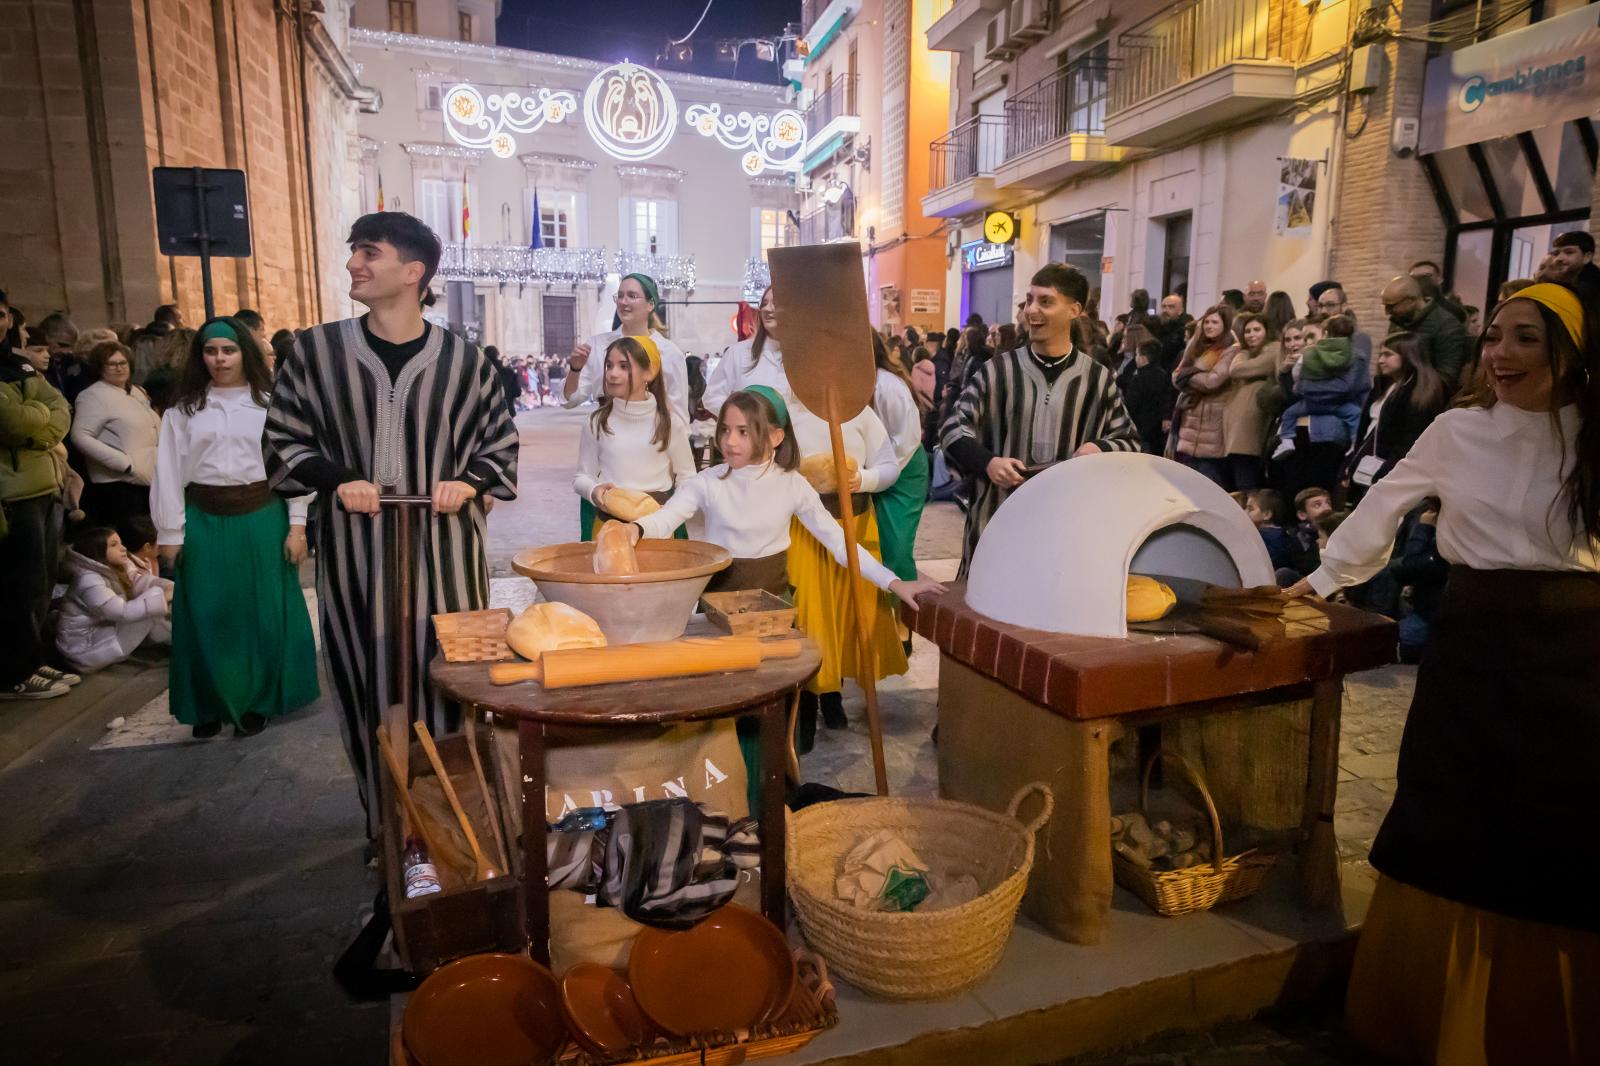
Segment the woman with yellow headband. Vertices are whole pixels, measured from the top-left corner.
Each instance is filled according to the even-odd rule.
[[[687,362],[685,353],[661,332],[662,322],[657,312],[660,296],[655,280],[642,273],[632,273],[621,277],[614,297],[615,311],[612,330],[592,337],[588,343],[577,345],[568,359],[568,372],[563,383],[563,399],[566,407],[574,408],[591,399],[600,399],[604,368],[603,355],[597,359],[593,353],[604,353],[617,337],[648,338],[654,342],[661,357],[663,382],[671,408],[687,424],[690,420]]]
[[[1361,936],[1347,1000],[1347,1021],[1356,1039],[1387,1061],[1475,1066],[1498,1063],[1600,1063],[1600,912],[1585,867],[1595,826],[1594,769],[1600,762],[1600,398],[1600,315],[1565,286],[1542,282],[1520,290],[1497,306],[1481,339],[1477,384],[1458,408],[1440,415],[1333,535],[1317,571],[1285,594],[1328,593],[1376,575],[1388,561],[1396,525],[1423,497],[1438,496],[1437,549],[1452,567],[1422,660],[1401,746],[1394,801],[1372,848],[1371,863],[1381,874]]]
[[[159,554],[174,567],[169,697],[171,712],[199,738],[215,737],[225,723],[245,737],[260,732],[271,718],[314,701],[319,694],[316,652],[297,569],[308,553],[305,532],[308,496],[285,501],[269,490],[261,448],[272,379],[253,335],[231,317],[208,320],[195,335],[171,406],[163,416],[150,494]]]
[[[580,434],[578,467],[573,486],[580,498],[580,539],[591,540],[604,520],[615,518],[630,521],[666,502],[680,482],[696,473],[685,422],[669,405],[662,378],[662,360],[655,342],[650,337],[620,337],[611,342],[604,353],[603,400]],[[688,535],[681,526],[675,533],[681,539]]]

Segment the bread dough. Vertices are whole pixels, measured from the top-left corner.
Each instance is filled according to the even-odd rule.
[[[819,494],[828,494],[838,491],[838,482],[832,456],[826,453],[819,453],[802,458],[798,470]],[[846,456],[847,471],[854,473],[859,469],[854,457]]]
[[[612,520],[604,523],[596,536],[593,557],[593,570],[595,574],[618,575],[634,575],[640,572],[637,556],[627,523]]]
[[[626,522],[635,521],[660,509],[660,504],[646,492],[618,487],[613,487],[604,493],[600,502],[601,510]]]
[[[607,642],[597,623],[591,617],[566,604],[553,602],[540,602],[530,606],[509,624],[506,639],[512,650],[525,659],[536,660],[544,651],[605,646]]]
[[[1131,623],[1153,621],[1163,618],[1176,606],[1177,600],[1173,590],[1165,584],[1145,575],[1130,575],[1127,582],[1127,611],[1126,620]]]

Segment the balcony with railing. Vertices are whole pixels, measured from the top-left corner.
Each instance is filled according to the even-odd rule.
[[[1009,0],[934,0],[933,19],[926,33],[928,49],[936,51],[968,51],[984,38],[989,25],[999,12],[1007,8]]]
[[[994,180],[995,168],[1004,160],[1006,127],[1005,118],[997,115],[978,115],[960,124],[930,145],[929,192],[922,200],[923,212],[928,217],[957,217],[999,203]]]
[[[1296,0],[1190,0],[1130,28],[1118,37],[1119,72],[1110,94],[1105,123],[1107,137],[1113,144],[1156,148],[1175,135],[1211,125],[1233,121],[1295,97],[1296,71],[1287,42],[1293,24],[1309,18]]]
[[[847,191],[837,202],[827,204],[799,219],[799,243],[803,245],[819,244],[856,239],[855,204],[853,196]]]
[[[1118,161],[1122,156],[1121,148],[1109,146],[1104,127],[1107,103],[1112,81],[1111,64],[1103,47],[1069,63],[1006,101],[1004,159],[993,172],[996,188],[1041,188],[1094,165]]]
[[[859,79],[846,76],[835,80],[815,97],[804,113],[808,142],[802,169],[808,173],[825,163],[842,144],[845,138],[859,131],[861,124],[857,93]]]

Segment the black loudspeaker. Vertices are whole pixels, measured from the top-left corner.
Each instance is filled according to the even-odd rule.
[[[170,256],[250,257],[251,244],[246,176],[243,170],[187,167],[158,167],[153,169],[153,187],[160,252]]]

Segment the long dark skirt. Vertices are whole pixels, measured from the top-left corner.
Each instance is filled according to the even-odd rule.
[[[1595,768],[1600,765],[1600,575],[1574,573],[1476,570],[1453,566],[1420,669],[1401,747],[1395,801],[1376,839],[1370,861],[1383,874],[1438,896],[1503,915],[1578,929],[1600,931],[1593,881],[1579,875],[1600,808],[1594,793]]]

